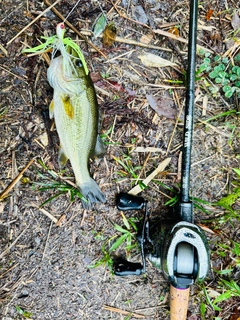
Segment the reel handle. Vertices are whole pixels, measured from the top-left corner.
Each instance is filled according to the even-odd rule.
[[[170,288],[170,320],[187,320],[188,303],[189,301],[190,287],[186,288],[188,289],[183,289],[175,288],[171,283]]]
[[[117,195],[117,207],[118,209],[123,211],[132,210],[143,210],[147,202],[144,198],[135,196],[132,195],[127,193],[122,192]]]

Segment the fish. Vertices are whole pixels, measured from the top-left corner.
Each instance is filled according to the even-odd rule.
[[[63,55],[53,58],[47,71],[47,78],[50,85],[53,89],[53,99],[49,107],[49,115],[51,119],[54,118],[56,127],[60,142],[58,161],[60,168],[64,168],[69,159],[75,176],[77,185],[83,197],[82,204],[84,209],[91,209],[95,203],[102,203],[106,202],[106,197],[90,174],[89,169],[89,158],[93,159],[96,156],[101,157],[106,152],[105,147],[100,137],[100,127],[101,123],[99,109],[95,89],[89,73],[86,73],[86,63],[80,59],[78,54],[73,48],[69,48],[70,65],[68,65],[68,75],[65,72]]]

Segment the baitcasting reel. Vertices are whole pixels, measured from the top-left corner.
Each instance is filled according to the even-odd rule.
[[[138,238],[141,249],[142,263],[133,263],[119,257],[115,262],[114,269],[114,273],[119,276],[134,275],[139,275],[146,272],[146,257],[157,267],[161,269],[166,279],[176,288],[181,289],[185,289],[198,280],[203,280],[207,275],[209,268],[209,257],[206,238],[201,228],[192,223],[184,221],[168,220],[163,220],[150,226],[149,215],[147,208],[147,202],[144,198],[135,196],[125,193],[119,193],[117,200],[117,205],[118,209],[123,211],[130,210],[145,210],[143,225],[141,233]]]

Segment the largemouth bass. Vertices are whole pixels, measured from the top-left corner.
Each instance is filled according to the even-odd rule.
[[[90,209],[94,203],[105,202],[106,200],[104,195],[97,184],[90,175],[89,170],[89,158],[101,155],[106,151],[100,138],[99,133],[100,129],[99,112],[95,89],[89,74],[86,74],[86,63],[80,60],[78,55],[70,48],[69,54],[71,58],[71,76],[66,77],[64,72],[63,59],[62,55],[52,60],[47,72],[47,78],[54,91],[53,99],[50,105],[49,110],[50,118],[54,117],[56,126],[60,141],[60,147],[58,161],[61,168],[63,168],[69,158],[76,179],[76,183],[79,188],[81,193],[87,201],[82,200],[83,208]]]

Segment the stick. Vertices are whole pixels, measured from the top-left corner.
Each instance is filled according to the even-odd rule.
[[[153,32],[167,37],[182,42],[186,44],[188,44],[188,40],[184,39],[183,37],[177,36],[169,32],[158,29],[154,30],[153,31]],[[207,52],[213,53],[213,51],[200,45],[197,45],[197,49],[203,49],[205,51],[209,51]]]
[[[17,176],[10,184],[0,195],[0,201],[2,201],[7,195],[11,190],[17,183],[22,177],[24,173],[31,165],[34,161],[36,159],[32,159],[27,165]]]
[[[170,162],[171,160],[171,158],[166,158],[165,160],[161,162],[155,170],[145,179],[141,182],[145,185],[148,185],[153,178],[159,173],[163,171]],[[135,187],[131,189],[128,193],[132,195],[136,195],[142,191],[141,187],[138,185],[135,186]]]
[[[57,224],[58,220],[57,218],[56,218],[46,210],[42,208],[39,208],[39,207],[36,203],[32,202],[31,205],[35,207],[45,215],[49,218],[56,224]]]
[[[50,236],[51,228],[52,230],[53,221],[51,221],[51,222],[48,233],[45,245],[44,251],[42,256],[42,260],[40,261],[43,261],[47,248],[48,244],[48,241]]]
[[[15,245],[20,238],[25,232],[29,226],[28,224],[25,228],[20,234],[8,248],[0,254],[0,259],[2,259],[5,254]]]
[[[26,30],[34,23],[42,16],[47,12],[53,8],[57,3],[61,1],[62,0],[57,0],[40,14],[31,22],[25,27],[15,36],[7,43],[7,46],[13,41],[21,34]]]
[[[107,56],[98,48],[89,41],[88,41],[86,37],[79,32],[68,20],[65,21],[65,19],[63,15],[55,8],[51,4],[48,0],[44,0],[44,3],[49,6],[50,6],[51,10],[63,21],[68,25],[68,27],[72,29],[76,34],[88,44],[95,50],[99,53],[106,59],[107,59]]]
[[[127,311],[117,308],[105,305],[103,305],[103,308],[106,310],[119,313],[125,315],[130,315],[136,318],[142,319],[146,318],[144,317],[146,316],[142,315],[132,312]]]

